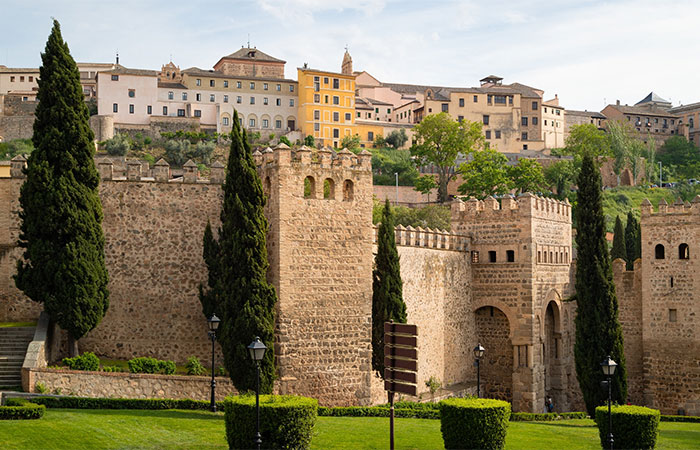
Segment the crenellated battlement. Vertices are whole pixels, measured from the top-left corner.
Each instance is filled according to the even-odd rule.
[[[536,218],[571,223],[571,206],[568,200],[563,201],[537,196],[531,193],[525,193],[515,198],[511,196],[502,198],[500,202],[490,195],[484,201],[471,198],[465,202],[460,199],[455,200],[451,206],[452,222],[458,222],[491,221],[495,220],[502,221],[516,221],[522,218]]]
[[[328,147],[324,147],[317,150],[304,145],[297,149],[293,149],[281,142],[273,149],[269,147],[262,151],[256,150],[253,154],[256,165],[263,168],[270,166],[308,166],[319,169],[342,168],[358,170],[363,170],[371,172],[371,153],[365,149],[360,154],[356,155],[345,148],[337,152]]]
[[[110,158],[102,158],[96,161],[98,172],[102,181],[129,181],[175,183],[204,184],[222,184],[225,178],[225,167],[219,162],[214,162],[210,168],[210,179],[200,178],[198,167],[192,160],[188,160],[183,166],[183,175],[171,179],[170,165],[162,158],[154,164],[152,168],[147,163],[136,160],[126,160],[125,176],[115,176],[114,163]],[[27,164],[26,160],[23,156],[19,155],[11,160],[11,178],[25,178],[23,171]]]
[[[659,217],[667,215],[671,216],[686,215],[692,214],[695,215],[700,215],[700,195],[698,195],[690,202],[684,202],[679,199],[670,206],[663,197],[659,202],[658,207],[658,211],[654,212],[652,203],[647,199],[644,200],[641,205],[641,213],[642,217]]]
[[[405,227],[399,224],[395,229],[395,238],[397,246],[421,247],[426,248],[457,251],[468,252],[469,239],[466,235],[457,234],[444,230],[418,227],[414,228],[411,226]],[[378,236],[378,224],[373,227],[373,244],[377,244]]]

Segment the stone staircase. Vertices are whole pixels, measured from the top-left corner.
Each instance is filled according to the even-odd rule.
[[[33,340],[35,327],[9,327],[5,328],[0,328],[0,389],[6,387],[17,387],[21,385],[21,369],[29,343]]]

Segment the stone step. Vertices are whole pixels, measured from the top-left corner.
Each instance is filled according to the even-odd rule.
[[[21,355],[0,355],[0,362],[7,361],[14,361],[18,360],[23,361],[25,357],[24,353]]]
[[[0,371],[10,369],[17,369],[22,367],[23,363],[23,361],[19,360],[15,360],[17,361],[5,362],[6,361],[0,362]]]

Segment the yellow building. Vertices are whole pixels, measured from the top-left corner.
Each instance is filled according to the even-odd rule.
[[[313,135],[317,144],[339,147],[344,137],[357,134],[355,122],[355,75],[351,73],[339,73],[312,69],[305,66],[298,69],[299,105],[299,116],[300,126],[303,136]]]

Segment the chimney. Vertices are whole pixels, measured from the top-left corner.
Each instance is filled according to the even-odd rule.
[[[620,100],[618,100],[620,99],[616,100],[616,105],[619,106],[620,104]]]

